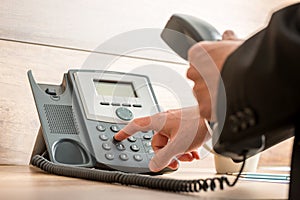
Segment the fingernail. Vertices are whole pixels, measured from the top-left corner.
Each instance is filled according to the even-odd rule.
[[[117,139],[117,137],[116,136],[118,135],[115,135],[114,134],[113,139],[115,142],[120,142],[122,140]]]

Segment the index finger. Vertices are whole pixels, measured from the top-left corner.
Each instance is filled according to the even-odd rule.
[[[156,114],[156,115],[139,118],[137,118],[132,121],[124,127],[124,128],[114,135],[114,139],[118,141],[121,141],[129,137],[139,131],[140,131],[159,130],[163,123],[164,122],[159,119],[160,118],[159,115]]]

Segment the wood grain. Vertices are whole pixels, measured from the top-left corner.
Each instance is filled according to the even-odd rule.
[[[207,21],[216,27],[221,33],[227,29],[235,30],[240,38],[247,38],[266,24],[271,12],[281,7],[294,2],[299,2],[299,0],[268,0],[264,1],[256,0],[248,1],[226,0],[222,1],[216,0],[205,1],[189,0],[184,1],[178,0],[150,1],[144,0],[131,0],[130,2],[119,0],[89,0],[88,2],[77,0],[73,0],[71,5],[69,1],[55,0],[50,1],[28,0],[26,2],[15,0],[2,0],[0,6],[0,37],[28,41],[89,49],[94,49],[110,38],[119,34],[137,29],[152,28],[162,29],[172,14],[177,13],[189,14],[200,18]],[[118,48],[102,49],[103,51],[118,52]],[[165,56],[156,55],[152,58],[166,59]],[[144,53],[137,55],[145,57]]]
[[[72,199],[84,200],[89,199],[106,199],[117,200],[121,198],[125,200],[138,200],[142,198],[146,200],[161,199],[171,199],[175,200],[190,199],[215,199],[213,200],[230,199],[287,199],[288,193],[288,184],[279,184],[259,182],[239,181],[237,185],[233,188],[225,187],[225,190],[222,191],[218,189],[214,192],[202,192],[193,194],[165,192],[143,188],[123,186],[116,184],[110,184],[65,177],[60,176],[50,175],[35,168],[28,166],[0,166],[0,199],[6,199],[13,200],[17,199],[28,200],[36,199],[43,200],[61,199],[65,200]],[[164,175],[164,177],[179,179],[189,179],[213,177],[215,176],[214,172],[210,169],[186,168],[169,175]],[[230,181],[235,177],[229,177]]]

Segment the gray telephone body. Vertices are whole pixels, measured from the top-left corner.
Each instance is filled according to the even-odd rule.
[[[125,172],[144,173],[151,173],[148,167],[148,163],[153,156],[153,151],[151,145],[151,141],[154,131],[140,132],[121,142],[118,142],[113,139],[114,134],[122,128],[134,118],[146,116],[159,112],[159,107],[148,77],[143,75],[115,72],[95,70],[70,70],[65,74],[61,85],[36,84],[31,71],[28,71],[28,76],[40,120],[41,126],[32,155],[40,155],[45,151],[47,151],[49,159],[53,162],[58,164],[121,171]],[[171,170],[165,169],[162,173],[166,172]]]

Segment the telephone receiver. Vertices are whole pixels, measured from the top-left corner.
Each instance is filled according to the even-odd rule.
[[[196,192],[214,190],[218,182],[222,190],[225,184],[231,187],[235,185],[237,179],[231,184],[226,177],[192,180],[179,180],[145,176],[173,172],[174,170],[166,168],[157,173],[151,172],[148,167],[149,162],[154,154],[151,144],[153,131],[140,132],[122,142],[114,141],[114,134],[124,127],[128,122],[137,117],[147,116],[160,111],[150,79],[145,75],[98,70],[91,70],[73,69],[65,73],[61,85],[41,84],[36,82],[31,71],[28,71],[28,78],[30,83],[41,125],[31,157],[31,164],[49,173],[53,174],[104,182],[109,183],[146,187],[153,189],[176,192]],[[177,14],[172,16],[161,34],[162,39],[183,59],[187,59],[188,49],[197,42],[205,40],[219,40],[221,37],[217,30],[209,24],[192,16]]]
[[[208,23],[200,19],[193,16],[182,14],[173,14],[167,23],[161,34],[161,37],[166,44],[176,53],[183,59],[188,60],[188,52],[189,48],[198,42],[203,41],[214,41],[221,40],[222,36],[217,30],[217,29]]]

